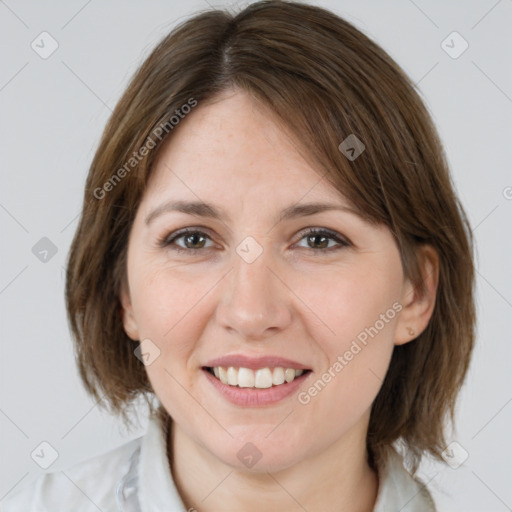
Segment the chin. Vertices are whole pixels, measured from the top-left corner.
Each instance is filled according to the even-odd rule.
[[[307,455],[300,452],[298,447],[305,447],[307,439],[296,440],[285,431],[281,433],[274,432],[269,435],[275,425],[271,427],[264,425],[261,429],[240,427],[240,431],[245,430],[243,435],[235,435],[228,441],[224,438],[218,442],[212,443],[210,439],[206,444],[213,456],[235,469],[255,473],[263,473],[280,471],[288,468],[301,461]]]
[[[278,472],[286,469],[301,461],[300,456],[294,448],[288,447],[287,449],[278,451],[264,447],[260,449],[253,444],[247,443],[231,452],[223,451],[220,453],[212,453],[222,462],[236,470],[253,474],[262,474]]]

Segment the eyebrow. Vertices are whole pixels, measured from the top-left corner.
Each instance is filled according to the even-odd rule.
[[[164,213],[169,212],[180,212],[191,215],[216,219],[222,221],[229,221],[230,217],[213,205],[199,201],[169,201],[159,206],[148,215],[145,220],[147,225],[154,219]],[[335,210],[350,213],[354,215],[361,216],[355,209],[343,205],[332,203],[311,202],[311,203],[296,204],[288,207],[281,211],[277,220],[279,222],[294,218],[308,216],[327,211],[331,211]]]

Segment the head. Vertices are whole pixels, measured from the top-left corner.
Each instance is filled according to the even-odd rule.
[[[298,3],[269,1],[252,4],[237,15],[211,10],[184,22],[163,39],[138,70],[110,118],[88,174],[82,214],[69,257],[66,298],[80,372],[88,391],[125,419],[137,396],[158,397],[160,414],[169,414],[186,434],[209,453],[231,465],[240,465],[236,452],[250,441],[264,454],[262,469],[289,467],[349,436],[364,432],[370,466],[375,466],[394,442],[403,441],[417,466],[423,452],[438,456],[444,447],[444,432],[468,366],[474,339],[472,242],[467,220],[454,192],[442,146],[428,112],[410,80],[382,49],[346,21],[323,9]],[[230,405],[212,389],[204,368],[213,359],[234,353],[252,356],[278,355],[298,362],[309,371],[292,400],[260,409]],[[134,353],[142,340],[149,340],[152,363],[144,365]],[[333,204],[337,209],[313,208],[310,203]],[[186,205],[205,202],[213,208]],[[181,201],[181,212],[170,208]]]

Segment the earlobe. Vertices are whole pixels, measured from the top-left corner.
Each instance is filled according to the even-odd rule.
[[[120,295],[120,299],[122,311],[123,326],[126,333],[131,339],[136,341],[140,339],[137,324],[134,315],[130,297],[126,284],[122,284],[122,289]]]
[[[422,282],[415,287],[410,280],[406,280],[403,290],[401,303],[403,307],[396,325],[395,336],[395,344],[400,345],[404,344],[417,338],[425,329],[429,322],[435,307],[439,273],[439,257],[437,252],[431,245],[424,245],[418,249],[418,255],[419,269],[421,273]]]

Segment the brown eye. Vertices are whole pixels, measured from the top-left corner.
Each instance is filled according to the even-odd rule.
[[[195,249],[204,247],[205,237],[204,237],[197,233],[193,233],[193,234],[182,235],[182,236],[178,238],[183,238],[185,246],[190,249]]]
[[[327,248],[329,243],[329,237],[327,237],[323,235],[316,234],[314,235],[309,235],[307,236],[308,244],[314,249],[320,249]]]
[[[304,248],[314,251],[327,252],[327,251],[339,249],[345,247],[347,247],[351,244],[339,236],[339,234],[323,229],[309,229],[300,240],[306,239],[308,246]]]
[[[178,251],[188,252],[211,248],[212,245],[206,247],[206,242],[211,239],[208,235],[201,231],[195,230],[182,230],[182,231],[172,234],[161,241],[159,245],[162,247],[166,247]],[[176,242],[180,239],[180,243]]]

